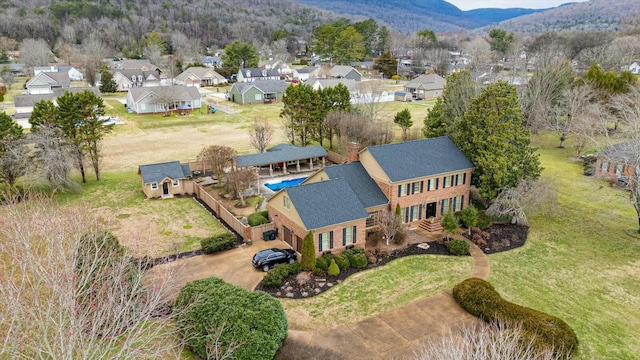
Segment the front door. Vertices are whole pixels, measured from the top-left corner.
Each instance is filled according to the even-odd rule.
[[[169,195],[169,187],[167,182],[164,182],[162,186],[163,186],[163,195]]]
[[[435,217],[436,215],[436,207],[437,203],[435,202],[431,202],[433,203],[427,203],[426,206],[425,218]]]

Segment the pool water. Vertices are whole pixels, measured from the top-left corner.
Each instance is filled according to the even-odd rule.
[[[273,191],[277,191],[281,189],[298,185],[306,179],[306,176],[301,178],[290,179],[279,181],[274,181],[265,183],[264,185],[268,188]]]

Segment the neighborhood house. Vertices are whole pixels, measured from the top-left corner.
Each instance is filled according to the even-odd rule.
[[[407,83],[404,87],[405,92],[412,94],[412,98],[431,99],[440,96],[446,84],[446,80],[438,75],[433,73],[431,74],[427,74],[421,75]]]
[[[129,111],[138,114],[175,112],[179,114],[185,114],[201,108],[201,102],[200,95],[197,88],[181,85],[174,86],[142,87],[129,89],[126,99],[126,106]]]
[[[285,80],[261,80],[260,81],[248,82],[238,82],[234,83],[229,91],[229,100],[239,104],[245,104],[268,103],[281,101],[288,84]]]
[[[377,230],[377,215],[381,210],[394,211],[399,204],[403,224],[410,228],[419,227],[429,231],[442,230],[441,218],[445,213],[461,210],[469,203],[469,191],[473,165],[447,136],[393,144],[370,146],[361,151],[359,144],[352,143],[348,146],[347,163],[323,168],[319,170],[298,186],[282,189],[269,199],[267,205],[269,218],[275,225],[281,237],[297,251],[301,251],[302,240],[310,230],[314,234],[317,256],[325,252],[340,251],[353,245],[363,246],[367,237]]]

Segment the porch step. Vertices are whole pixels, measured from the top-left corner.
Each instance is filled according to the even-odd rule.
[[[443,229],[441,221],[442,220],[438,218],[436,219],[426,219],[420,222],[418,226],[422,229],[428,232],[435,232],[442,231]]]

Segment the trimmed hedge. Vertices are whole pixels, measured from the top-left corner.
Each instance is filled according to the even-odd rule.
[[[225,233],[209,237],[201,240],[201,246],[205,254],[209,254],[232,248],[235,246],[236,240],[236,236],[230,232]]]
[[[219,341],[223,354],[231,342],[239,345],[234,354],[233,359],[246,359],[269,360],[273,358],[287,336],[288,326],[285,312],[280,302],[263,292],[246,290],[236,286],[229,284],[218,278],[213,277],[187,283],[180,292],[174,306],[175,322],[178,330],[194,353],[203,358],[208,358],[207,348],[215,346],[215,337],[210,335],[224,325]]]
[[[453,295],[457,302],[468,312],[483,319],[488,322],[497,321],[508,323],[518,323],[522,325],[523,337],[527,340],[531,340],[535,348],[542,350],[551,349],[562,358],[570,357],[576,351],[579,342],[575,333],[566,322],[558,318],[542,312],[515,304],[503,299],[490,283],[484,280],[476,278],[470,278],[456,285],[453,289]]]
[[[264,210],[262,211],[258,211],[249,215],[247,218],[248,224],[251,226],[256,226],[268,223],[269,222],[268,217],[268,211]]]
[[[321,271],[325,271],[328,269],[329,265],[329,263],[325,257],[321,257],[316,259],[315,269],[320,269]]]
[[[295,262],[290,264],[278,264],[274,266],[274,268],[269,271],[262,281],[263,286],[268,287],[277,287],[281,286],[283,281],[286,276],[290,275],[294,275],[302,272],[302,267],[299,262]]]
[[[467,255],[469,252],[469,245],[466,241],[462,240],[455,239],[446,243],[446,246],[449,252],[454,255],[458,256]]]

